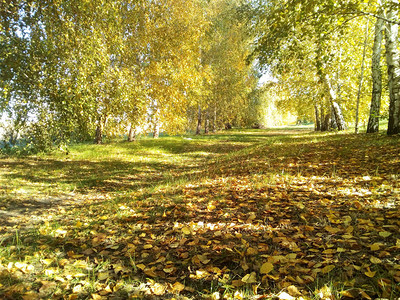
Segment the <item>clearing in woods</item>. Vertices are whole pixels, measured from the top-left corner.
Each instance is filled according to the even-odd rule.
[[[64,153],[16,158],[3,156],[0,161],[0,297],[7,299],[124,299],[129,298],[174,299],[267,299],[276,297],[280,299],[400,298],[400,155],[399,138],[382,135],[323,134],[301,129],[279,130],[235,130],[213,135],[184,137],[165,137],[158,140],[142,139],[135,143],[113,142],[101,146],[85,144],[72,146],[68,155]]]

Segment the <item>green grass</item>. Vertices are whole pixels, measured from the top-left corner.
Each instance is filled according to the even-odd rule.
[[[68,155],[62,152],[25,157],[3,157],[0,162],[0,298],[13,299],[29,298],[38,299],[72,297],[79,299],[124,298],[175,299],[223,298],[227,299],[270,298],[283,292],[309,299],[319,299],[317,295],[341,297],[364,297],[394,299],[400,296],[400,232],[399,228],[400,154],[399,139],[382,134],[316,133],[305,127],[258,130],[232,130],[213,135],[178,137],[163,137],[157,140],[144,138],[134,143],[112,141],[102,145],[80,144],[70,146]],[[268,274],[260,274],[261,266],[268,262],[274,267]]]

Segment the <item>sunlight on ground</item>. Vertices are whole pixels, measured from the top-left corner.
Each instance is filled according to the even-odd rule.
[[[398,145],[395,140],[383,138],[375,140],[367,136],[325,135],[312,133],[270,136],[268,130],[228,135],[203,137],[191,140],[169,138],[157,141],[145,140],[136,144],[117,143],[103,146],[84,145],[72,146],[70,156],[42,156],[40,160],[32,158],[2,160],[0,199],[1,204],[0,295],[13,298],[22,296],[28,299],[75,297],[99,299],[113,297],[143,297],[193,299],[204,297],[226,299],[252,298],[311,299],[327,297],[368,298],[389,298],[400,293],[400,262],[397,254],[400,250],[399,195],[400,190]]]

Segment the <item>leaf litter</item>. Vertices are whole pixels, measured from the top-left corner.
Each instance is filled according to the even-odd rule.
[[[64,299],[151,298],[182,297],[186,298],[239,299],[253,298],[306,299],[313,297],[324,299],[349,298],[392,298],[400,293],[400,264],[399,177],[395,170],[400,170],[398,145],[389,143],[379,147],[365,137],[372,146],[366,151],[361,145],[366,142],[361,138],[342,136],[339,141],[333,139],[317,143],[304,144],[301,155],[290,143],[275,144],[255,147],[248,153],[237,152],[234,159],[221,157],[215,162],[203,164],[203,174],[184,183],[161,185],[151,190],[141,189],[95,197],[90,195],[78,206],[59,210],[61,217],[54,223],[51,217],[32,231],[10,233],[1,240],[3,249],[0,255],[0,295],[8,300],[20,294],[23,299],[59,298]]]

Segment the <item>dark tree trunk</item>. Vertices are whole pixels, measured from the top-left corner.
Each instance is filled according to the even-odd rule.
[[[198,109],[198,116],[197,120],[196,135],[202,134],[201,133],[201,129],[202,115],[201,108],[199,104]]]
[[[318,109],[317,105],[314,105],[315,113],[315,131],[321,131],[321,120]]]
[[[387,135],[400,134],[400,66],[398,46],[398,37],[399,25],[395,23],[390,23],[386,25],[386,57],[388,73],[388,85],[390,98],[388,128]],[[389,0],[387,19],[391,20],[398,21],[398,1]]]
[[[334,111],[333,107],[332,106],[330,113],[331,114],[330,119],[330,123],[329,130],[338,130],[338,125]]]
[[[96,130],[94,143],[97,144],[102,144],[103,135],[104,127],[106,122],[106,118],[103,119],[101,116],[98,121],[98,124]]]
[[[204,129],[204,133],[207,134],[209,133],[209,122],[210,124],[208,117],[208,115],[207,115],[205,120]]]
[[[213,133],[216,133],[217,129],[217,110],[216,106],[214,106],[213,113],[213,130],[212,128]]]
[[[330,130],[331,120],[331,112],[325,113],[325,111],[323,107],[323,105],[321,105],[321,131],[323,132],[328,131]]]

